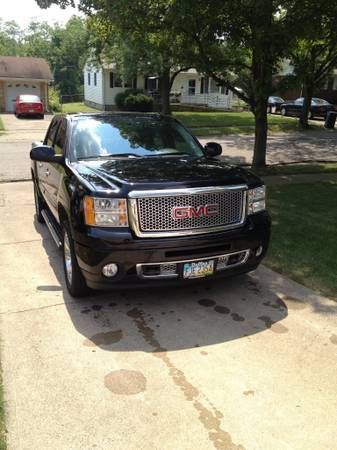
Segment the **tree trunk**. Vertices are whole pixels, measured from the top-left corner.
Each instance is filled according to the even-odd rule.
[[[164,114],[171,114],[170,103],[170,70],[168,69],[163,71],[161,78],[161,112]]]
[[[254,111],[255,121],[255,133],[254,152],[252,164],[253,168],[260,168],[266,166],[266,159],[267,137],[268,126],[267,113],[267,103],[265,98],[259,98]]]
[[[300,119],[300,123],[303,128],[307,128],[309,127],[308,122],[308,117],[310,112],[311,102],[313,94],[313,88],[312,83],[308,82],[305,82],[303,86],[303,93],[304,99],[303,106],[301,112]]]

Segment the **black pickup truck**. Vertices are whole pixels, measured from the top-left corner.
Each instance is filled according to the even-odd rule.
[[[210,142],[204,147],[176,119],[158,114],[128,113],[98,113],[94,114],[59,115],[52,120],[43,143],[34,143],[30,154],[31,158],[37,220],[46,224],[56,243],[62,250],[66,283],[71,295],[77,297],[85,295],[89,289],[104,289],[173,283],[187,283],[201,278],[219,277],[247,272],[256,268],[267,251],[270,232],[270,218],[265,209],[265,185],[250,172],[227,164],[217,157],[222,151],[220,144]]]

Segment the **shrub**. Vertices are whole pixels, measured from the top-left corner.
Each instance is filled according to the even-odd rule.
[[[120,110],[137,111],[148,112],[153,110],[153,99],[150,97],[145,95],[142,90],[138,89],[128,89],[123,92],[118,93],[115,98],[115,102],[118,109]]]
[[[118,109],[123,110],[125,109],[125,100],[130,94],[134,95],[139,93],[143,93],[144,92],[140,89],[126,89],[126,90],[115,95],[115,102]]]
[[[137,94],[130,94],[126,97],[125,102],[125,109],[130,111],[134,111],[147,112],[153,111],[153,101],[152,97],[150,97],[144,94],[139,93]]]
[[[61,110],[60,95],[58,90],[54,87],[50,87],[48,90],[48,99],[49,109],[54,112],[60,112]]]

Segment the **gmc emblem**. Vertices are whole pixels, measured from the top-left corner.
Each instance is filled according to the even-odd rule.
[[[171,211],[171,215],[174,220],[178,220],[183,219],[192,218],[209,217],[218,215],[219,211],[219,205],[216,203],[212,204],[202,205],[195,207],[191,206],[173,207]]]

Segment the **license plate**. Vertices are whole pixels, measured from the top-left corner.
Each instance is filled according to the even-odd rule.
[[[203,261],[198,261],[185,263],[183,266],[183,278],[188,279],[196,278],[200,278],[212,275],[214,272],[214,260],[205,260]]]
[[[32,113],[34,112],[34,109],[29,109],[29,112]]]

